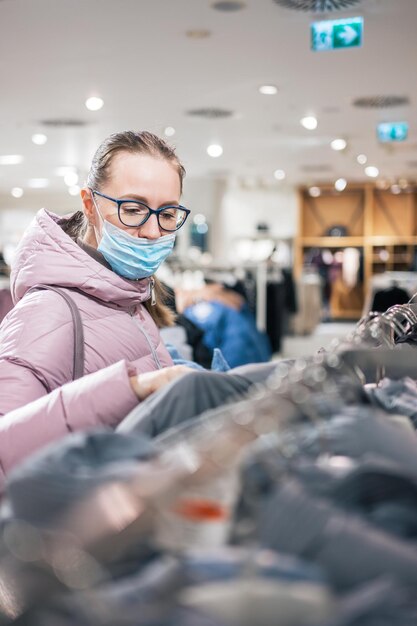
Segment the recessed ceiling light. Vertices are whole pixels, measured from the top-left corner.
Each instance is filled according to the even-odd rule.
[[[46,135],[42,133],[34,133],[31,138],[33,143],[37,145],[44,145],[47,141],[48,139]]]
[[[49,180],[45,178],[33,178],[28,181],[28,185],[30,188],[37,189],[45,188],[49,186]]]
[[[318,124],[318,123],[317,119],[313,116],[304,116],[300,121],[301,125],[305,128],[309,130],[313,130],[317,128]]]
[[[186,35],[188,38],[195,39],[203,39],[207,38],[211,36],[211,31],[206,29],[193,29],[186,31]]]
[[[379,169],[375,166],[367,166],[364,171],[365,171],[365,174],[369,177],[375,178],[378,177],[379,173]]]
[[[342,191],[346,188],[347,184],[347,183],[346,179],[342,178],[340,178],[336,180],[334,185],[336,190],[338,191]]]
[[[364,154],[359,154],[356,158],[357,162],[362,165],[365,165],[367,161],[367,156]]]
[[[15,187],[11,189],[11,195],[15,198],[20,198],[23,196],[24,192],[25,191],[21,188],[19,187]]]
[[[345,149],[347,145],[347,141],[341,138],[338,138],[331,141],[331,148],[336,151],[341,151]]]
[[[311,186],[308,191],[310,196],[313,197],[318,197],[321,195],[321,191],[319,187],[315,186]]]
[[[68,193],[72,196],[77,196],[80,192],[80,187],[77,185],[73,185],[68,188]]]
[[[100,110],[103,106],[104,102],[102,98],[93,96],[93,97],[88,98],[85,103],[86,108],[91,111],[96,111]]]
[[[278,91],[278,90],[276,86],[271,84],[263,85],[259,87],[259,92],[263,95],[276,95]]]
[[[176,131],[174,127],[170,126],[166,126],[168,127],[165,127],[164,132],[165,136],[170,137],[174,135],[175,135]]]
[[[14,154],[16,155],[6,155],[0,156],[0,165],[15,165],[19,164],[23,162],[23,157],[22,155],[18,155]]]
[[[74,171],[68,171],[64,176],[64,182],[67,186],[71,187],[77,185],[79,178],[78,174]]]
[[[212,3],[212,7],[217,10],[225,12],[232,12],[242,10],[246,6],[244,2],[237,0],[220,0]]]
[[[285,171],[281,169],[278,169],[274,171],[274,178],[277,180],[284,180],[286,176]]]
[[[212,144],[207,147],[207,154],[212,157],[215,158],[220,157],[223,153],[223,148],[221,145],[217,144]]]

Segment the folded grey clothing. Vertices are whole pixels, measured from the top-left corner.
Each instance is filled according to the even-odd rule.
[[[387,575],[382,577],[360,587],[352,592],[345,595],[339,603],[337,617],[324,626],[414,626],[417,622],[417,602],[415,589],[406,587],[395,582]]]
[[[329,495],[330,499],[341,508],[362,515],[370,522],[390,533],[406,538],[417,540],[417,479],[413,476],[409,476],[402,467],[378,458],[363,461],[342,478],[336,481],[331,487]]]
[[[46,625],[69,624],[96,626],[154,626],[158,625],[173,626],[215,626],[218,622],[192,607],[178,607],[181,596],[177,593],[188,587],[197,588],[201,585],[218,581],[236,581],[250,577],[259,581],[263,579],[270,581],[284,582],[286,593],[291,593],[293,582],[297,589],[299,583],[309,583],[310,593],[328,592],[321,570],[317,567],[292,557],[286,556],[267,550],[225,548],[217,551],[198,550],[188,551],[180,557],[165,555],[146,566],[137,574],[115,581],[108,582],[88,591],[69,593],[46,601],[47,606],[27,611],[25,617],[31,626],[38,624]]]
[[[80,432],[72,434],[46,447],[26,460],[10,473],[7,485],[6,496],[2,503],[0,514],[3,519],[16,518],[35,525],[53,525],[55,519],[60,516],[76,502],[87,496],[92,490],[105,483],[129,479],[135,471],[139,460],[144,461],[153,457],[156,453],[151,441],[146,437],[132,434],[128,436],[108,429],[98,429],[91,432]]]
[[[280,551],[292,554],[318,564],[324,569],[332,585],[337,589],[346,589],[358,585],[382,575],[388,571],[397,580],[406,584],[417,585],[417,548],[409,542],[403,541],[379,530],[354,515],[342,512],[328,501],[311,496],[302,487],[299,482],[293,479],[284,481],[260,505],[257,518],[258,537],[262,545]]]
[[[379,456],[365,455],[362,459],[354,460],[348,457],[332,456],[325,454],[315,459],[307,457],[294,446],[289,449],[289,436],[279,437],[275,434],[271,434],[258,441],[247,455],[241,471],[242,488],[235,512],[233,531],[233,543],[246,544],[253,533],[250,521],[256,508],[261,500],[267,496],[288,476],[295,477],[309,494],[329,500],[341,510],[357,514],[376,526],[388,532],[403,538],[417,540],[417,479],[402,467]],[[290,457],[283,454],[291,451]],[[299,429],[301,434],[304,429]]]
[[[216,550],[199,549],[187,551],[183,556],[182,561],[188,585],[196,585],[209,582],[223,580],[231,580],[241,578],[262,578],[288,582],[310,582],[325,585],[326,581],[324,573],[319,566],[287,554],[277,553],[271,550],[264,550],[256,548],[239,548],[231,546],[225,546]]]
[[[386,416],[383,412],[367,406],[352,406],[344,408],[330,420],[322,421],[316,426],[298,432],[298,446],[301,451],[315,458],[325,451],[330,454],[347,456],[358,460],[368,455],[377,456],[390,460],[404,469],[407,475],[417,476],[417,438],[411,436],[407,430],[400,427]]]
[[[202,371],[195,371],[173,381],[141,403],[117,426],[117,433],[136,433],[156,437],[162,433],[193,419],[207,411],[242,399],[248,391],[252,384],[251,380],[238,375],[234,375],[229,372],[225,373]]]
[[[393,380],[385,378],[376,386],[365,387],[365,391],[372,402],[390,413],[394,413],[410,417],[415,427],[417,427],[417,381],[407,377],[399,380]]]
[[[30,610],[19,618],[11,623],[15,626],[228,626],[228,624],[191,607],[176,606],[166,614],[161,614],[161,609],[157,605],[141,606],[139,611],[132,612],[128,610],[116,613],[111,611],[107,613],[94,611],[94,607],[71,595],[50,603],[49,606]]]
[[[230,375],[238,375],[244,378],[254,384],[263,384],[276,369],[277,365],[277,361],[273,361],[273,362],[242,365],[231,369],[226,372]],[[288,359],[282,361],[289,367],[291,367],[295,361]]]

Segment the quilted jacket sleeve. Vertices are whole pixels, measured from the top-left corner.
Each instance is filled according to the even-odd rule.
[[[135,407],[138,401],[130,386],[128,364],[123,360],[106,368],[64,385],[54,391],[8,413],[0,418],[0,463],[3,476],[26,456],[47,444],[73,431],[89,429],[101,425],[115,426],[129,412]]]
[[[123,360],[70,383],[72,376],[74,342],[72,319],[67,304],[51,292],[38,292],[25,297],[8,315],[0,326],[0,465],[4,475],[13,466],[33,451],[71,431],[86,429],[100,425],[115,426],[137,403],[137,399],[130,385],[129,376],[132,372],[129,364]]]

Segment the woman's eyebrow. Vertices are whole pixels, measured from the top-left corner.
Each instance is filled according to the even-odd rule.
[[[144,203],[148,205],[149,203],[147,198],[143,196],[141,196],[135,193],[131,193],[133,194],[124,194],[118,199],[130,199],[139,201]],[[160,205],[161,207],[171,205],[178,206],[179,202],[176,200],[172,201],[166,201],[164,202]]]

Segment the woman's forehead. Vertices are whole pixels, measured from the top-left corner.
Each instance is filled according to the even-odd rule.
[[[116,188],[124,193],[124,190],[127,186],[132,191],[136,190],[141,193],[150,192],[154,191],[155,187],[162,188],[175,196],[179,195],[181,186],[179,174],[175,164],[158,156],[134,153],[124,151],[116,154],[112,160],[109,170],[109,182],[114,190]]]

